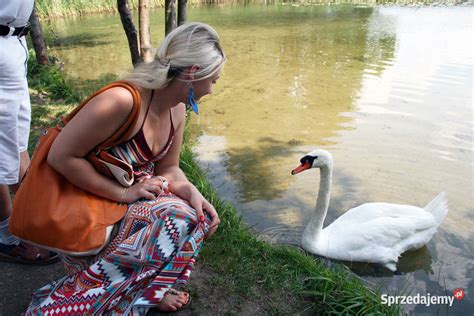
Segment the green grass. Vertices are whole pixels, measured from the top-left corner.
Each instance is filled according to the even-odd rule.
[[[376,290],[370,289],[342,265],[338,265],[333,269],[328,269],[317,259],[294,247],[286,246],[274,246],[257,239],[256,235],[249,230],[234,207],[220,198],[208,180],[203,170],[199,168],[192,150],[194,143],[193,134],[187,126],[185,133],[185,139],[182,150],[180,166],[187,176],[216,208],[221,218],[221,223],[217,232],[204,246],[199,258],[199,265],[212,272],[208,280],[209,284],[225,290],[225,295],[236,295],[237,297],[250,298],[255,295],[277,298],[267,304],[267,313],[274,314],[285,313],[290,301],[297,302],[297,310],[319,315],[398,315],[403,313],[398,306],[389,307],[380,303],[380,295]],[[54,123],[58,117],[70,111],[77,102],[68,102],[77,99],[91,88],[93,84],[98,84],[93,88],[99,88],[99,82],[82,83],[81,92],[70,87],[71,81],[66,80],[58,67],[53,65],[39,69],[30,67],[29,84],[40,93],[49,93],[47,102],[42,105],[34,105],[32,116],[32,135],[30,139],[30,150],[34,147],[41,129]]]
[[[117,12],[117,0],[66,0],[68,1],[60,0],[37,0],[36,5],[38,15],[43,18],[47,18],[60,17],[74,15],[85,15],[93,13],[108,12]],[[164,0],[149,0],[150,7],[164,7]],[[138,6],[138,0],[129,1],[134,9]]]
[[[95,80],[83,80],[71,78],[66,78],[62,70],[62,66],[60,60],[53,56],[50,56],[50,65],[41,65],[36,62],[36,58],[34,50],[30,48],[28,62],[28,82],[29,88],[33,90],[37,94],[55,103],[77,104],[88,95],[95,91],[99,87],[117,79],[117,76],[113,74],[105,74]]]
[[[30,49],[29,53],[28,66],[28,83],[30,88],[41,92],[53,100],[61,100],[67,103],[73,103],[80,100],[80,95],[74,91],[71,85],[66,80],[55,58],[51,58],[51,65],[42,65],[37,63],[34,51]]]

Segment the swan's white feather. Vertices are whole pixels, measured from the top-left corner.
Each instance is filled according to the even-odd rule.
[[[429,242],[448,212],[447,200],[444,193],[440,193],[424,208],[407,205],[384,203],[367,203],[349,210],[343,214],[327,227],[321,230],[320,219],[326,215],[327,209],[322,208],[320,212],[314,214],[303,234],[301,244],[303,248],[310,252],[327,257],[347,261],[357,261],[379,263],[395,272],[398,258],[402,253],[410,249],[417,249]],[[314,158],[312,168],[326,168],[325,177],[332,177],[332,158],[329,152],[322,150],[316,150],[306,155]],[[328,186],[323,188],[323,200],[327,198],[327,203],[320,203],[327,206],[330,193],[330,181],[320,181]],[[319,209],[319,197],[316,211]]]
[[[351,209],[322,231],[317,242],[317,251],[319,255],[334,258],[339,260],[373,262],[384,264],[397,262],[400,254],[408,249],[418,248],[428,242],[437,230],[432,228],[437,226],[433,216],[422,209],[414,206],[383,203],[370,203]]]

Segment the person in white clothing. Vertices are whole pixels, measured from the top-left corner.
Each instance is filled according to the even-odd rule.
[[[27,148],[30,128],[31,110],[26,73],[26,66],[28,54],[25,37],[28,30],[28,21],[34,7],[34,0],[11,0],[0,2],[0,260],[4,261],[29,264],[44,264],[56,261],[56,255],[21,242],[9,233],[8,223],[12,208],[10,193],[15,191],[29,164],[30,160]]]

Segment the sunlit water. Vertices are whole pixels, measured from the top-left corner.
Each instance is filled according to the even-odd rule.
[[[349,6],[237,6],[189,9],[189,19],[211,23],[220,33],[229,61],[213,95],[200,101],[201,114],[192,120],[202,133],[196,151],[220,195],[233,202],[245,219],[263,238],[272,242],[298,244],[301,232],[314,208],[319,177],[315,169],[292,177],[290,173],[302,155],[315,148],[324,148],[332,152],[335,166],[331,200],[326,225],[330,223],[346,210],[365,202],[378,201],[424,206],[441,190],[447,193],[451,211],[428,246],[402,256],[395,275],[382,268],[367,264],[347,264],[367,281],[382,287],[384,292],[399,293],[410,288],[413,294],[450,295],[455,288],[463,288],[467,296],[448,309],[444,306],[406,306],[417,315],[430,314],[470,315],[474,313],[473,187],[473,7],[400,8],[394,7],[369,8]],[[46,32],[53,30],[61,45],[52,48],[64,60],[67,73],[80,79],[95,79],[107,73],[118,73],[131,67],[128,47],[117,15],[70,20],[52,21]],[[156,45],[163,36],[163,11],[154,13],[152,33]]]

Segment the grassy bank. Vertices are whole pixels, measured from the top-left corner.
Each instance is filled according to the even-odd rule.
[[[117,4],[116,0],[70,0],[66,1],[58,0],[37,0],[36,3],[38,14],[41,18],[52,18],[76,15],[86,15],[96,13],[113,12],[117,12]],[[284,5],[291,3],[295,3],[298,5],[321,4],[341,4],[382,5],[409,5],[458,4],[466,2],[468,0],[444,0],[440,1],[434,0],[346,0],[256,0],[188,0],[188,7],[197,5],[214,4],[240,4],[244,5],[250,3],[258,3],[267,4],[272,3]],[[149,0],[149,6],[152,8],[164,7],[165,0]],[[138,0],[130,0],[131,7],[135,10],[138,6]]]
[[[117,12],[117,0],[70,0],[66,1],[60,0],[36,0],[36,6],[38,14],[42,18],[50,18],[77,15],[85,15],[93,13],[108,12]],[[164,0],[149,0],[150,7],[164,7]],[[138,0],[131,0],[130,2],[132,7],[135,8],[138,6]]]
[[[284,314],[299,312],[319,315],[336,314],[363,315],[371,314],[390,315],[400,315],[399,307],[388,307],[380,303],[380,295],[375,291],[367,287],[342,266],[330,270],[312,256],[306,254],[297,248],[286,246],[273,246],[261,241],[247,228],[233,206],[219,198],[203,171],[199,168],[192,150],[194,141],[192,133],[187,128],[181,158],[181,166],[188,177],[217,209],[222,221],[218,231],[211,240],[206,242],[198,261],[198,269],[206,281],[204,289],[190,288],[192,295],[197,298],[196,305],[203,305],[212,294],[215,299],[211,305],[221,305],[223,299],[228,300],[233,297],[253,302],[257,308],[260,301],[254,297],[265,297],[265,308],[258,313]],[[42,103],[34,100],[32,128],[31,147],[36,143],[40,128],[50,124],[59,116],[70,110],[84,94],[90,92],[83,87],[79,93],[55,66],[48,67],[32,68],[29,80],[33,94],[45,96]],[[237,313],[233,307],[228,307],[227,313]],[[213,314],[212,307],[201,312]],[[97,89],[101,83],[88,82],[89,86],[94,84]]]

